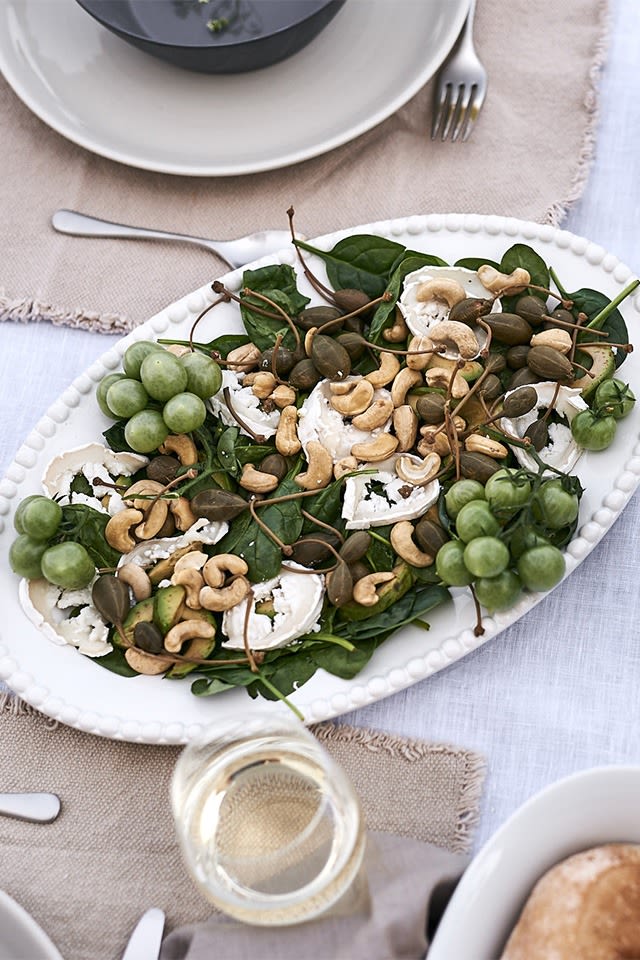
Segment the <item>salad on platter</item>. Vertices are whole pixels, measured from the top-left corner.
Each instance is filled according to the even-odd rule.
[[[105,375],[96,389],[96,405],[113,422],[96,441],[55,456],[42,478],[42,492],[25,497],[16,508],[10,558],[25,614],[55,643],[72,645],[97,665],[129,678],[142,674],[189,682],[196,696],[210,696],[243,686],[252,697],[287,700],[319,669],[348,680],[356,676],[386,639],[408,624],[428,629],[428,613],[458,590],[469,591],[476,607],[476,636],[483,633],[483,615],[511,608],[524,593],[549,591],[565,576],[564,550],[575,534],[583,487],[575,470],[583,451],[606,451],[636,398],[618,370],[632,348],[619,304],[638,286],[636,279],[612,300],[587,286],[571,292],[531,246],[516,242],[499,259],[465,258],[453,264],[370,233],[347,236],[325,251],[297,238],[289,212],[298,270],[283,262],[244,270],[239,293],[217,280],[212,286],[215,298],[196,320],[187,339],[135,339],[123,353],[122,370]],[[223,302],[238,309],[245,331],[199,341],[198,322]],[[307,254],[324,261],[323,279],[310,271]],[[300,275],[315,292],[312,298],[299,291]]]

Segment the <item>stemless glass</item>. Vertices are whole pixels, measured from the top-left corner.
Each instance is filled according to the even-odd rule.
[[[365,845],[365,830],[359,800],[347,776],[295,715],[254,713],[250,717],[215,723],[184,749],[176,764],[171,787],[171,801],[176,829],[186,865],[203,894],[222,911],[244,922],[262,925],[287,925],[310,919],[332,908],[351,886],[360,869]]]

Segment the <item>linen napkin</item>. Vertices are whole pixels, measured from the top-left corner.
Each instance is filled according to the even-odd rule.
[[[95,155],[60,136],[33,115],[0,77],[0,117],[3,133],[0,167],[5,230],[0,231],[0,320],[42,320],[121,334],[182,296],[226,272],[222,262],[203,250],[168,244],[74,238],[55,234],[48,221],[57,207],[70,207],[110,220],[223,239],[266,228],[287,228],[286,209],[294,205],[298,230],[310,237],[376,220],[430,213],[492,213],[557,224],[583,189],[594,150],[598,71],[605,57],[607,0],[566,0],[534,4],[528,0],[485,0],[478,4],[474,31],[478,52],[490,76],[487,100],[470,139],[465,144],[429,140],[433,80],[391,117],[360,137],[326,154],[286,168],[252,175],[215,178],[181,177],[134,169]],[[385,54],[383,35],[379,47],[371,51],[372,62]]]
[[[1,887],[33,916],[67,960],[119,960],[138,917],[152,904],[166,912],[166,950],[197,947],[211,935],[200,925],[211,921],[217,930],[213,907],[198,891],[184,867],[174,832],[169,803],[169,783],[180,747],[135,744],[99,738],[49,720],[11,694],[0,695],[0,782],[4,791],[47,790],[60,794],[63,811],[55,822],[43,826],[0,817]],[[448,880],[464,867],[478,817],[484,770],[484,760],[473,752],[443,744],[433,744],[327,722],[313,729],[325,748],[341,763],[358,791],[371,835],[366,873],[372,910],[340,920],[344,937],[384,936],[392,949],[401,949],[403,928],[409,925],[422,949],[429,892],[439,879]],[[263,948],[250,929],[255,953],[276,958],[279,953]],[[407,876],[417,891],[411,907],[405,891]],[[225,930],[225,940],[214,955],[221,960],[229,957]],[[391,897],[398,897],[403,913],[391,911]],[[385,932],[371,933],[370,916]],[[322,944],[316,944],[315,958],[322,960]]]
[[[178,929],[165,938],[159,960],[253,960],[257,956],[287,960],[406,960],[416,960],[425,956],[428,946],[428,921],[431,902],[439,889],[452,887],[466,864],[465,857],[413,839],[382,832],[370,832],[360,878],[355,882],[363,887],[348,907],[340,910],[340,905],[327,915],[300,925],[285,927],[252,927],[219,916],[204,923]]]

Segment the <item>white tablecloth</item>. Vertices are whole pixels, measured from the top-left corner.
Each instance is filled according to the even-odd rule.
[[[635,496],[610,532],[574,574],[522,620],[463,660],[407,690],[347,716],[346,721],[404,735],[449,742],[481,751],[487,757],[489,772],[476,846],[481,845],[524,800],[546,785],[571,772],[599,764],[640,763],[640,696],[640,602],[637,533],[640,517],[640,499]],[[608,63],[602,77],[596,159],[583,200],[573,209],[564,226],[604,246],[636,271],[640,270],[640,187],[636,159],[640,151],[640,84],[637,67],[637,47],[640,34],[640,4],[615,0]],[[106,337],[43,324],[4,324],[0,328],[0,474],[4,473],[25,436],[64,388],[110,345]],[[631,340],[638,340],[637,331],[630,331]]]

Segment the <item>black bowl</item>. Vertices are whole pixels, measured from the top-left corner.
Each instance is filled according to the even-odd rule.
[[[263,68],[282,60],[301,50],[331,21],[346,0],[77,0],[80,6],[104,26],[124,40],[148,53],[185,69],[207,73],[239,73]]]

